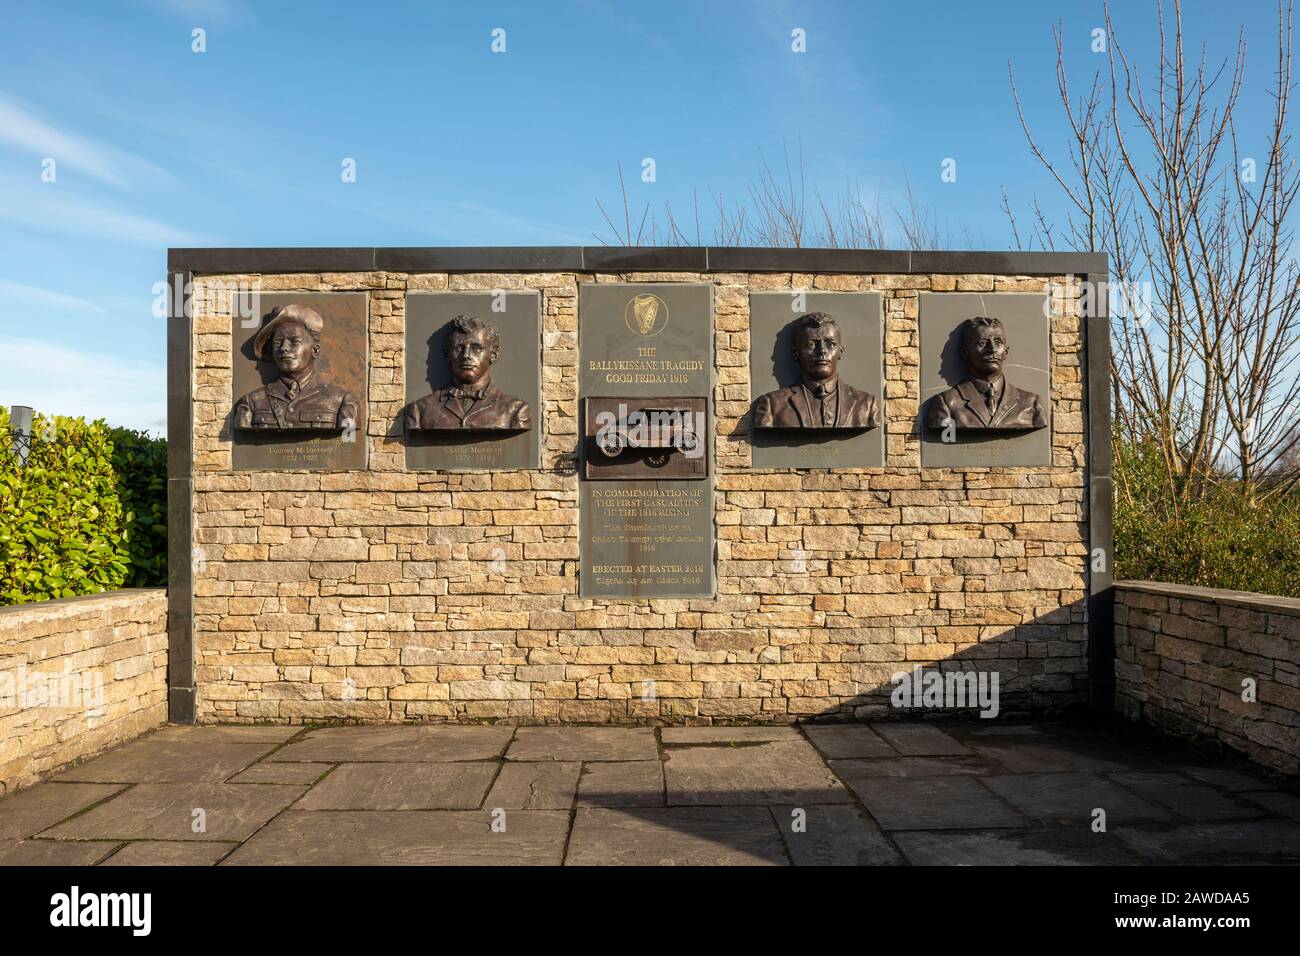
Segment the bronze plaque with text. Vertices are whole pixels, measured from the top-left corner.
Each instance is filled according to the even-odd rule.
[[[713,386],[712,288],[701,284],[600,284],[581,285],[579,301],[579,392],[584,404],[580,508],[580,594],[587,598],[713,597],[715,569],[711,397]]]

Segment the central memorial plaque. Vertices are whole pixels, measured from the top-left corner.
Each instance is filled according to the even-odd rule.
[[[712,287],[705,284],[588,284],[581,285],[579,303],[579,395],[582,405],[579,592],[583,597],[711,597],[714,593],[714,549],[712,434]]]

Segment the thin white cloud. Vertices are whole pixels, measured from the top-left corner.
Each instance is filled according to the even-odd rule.
[[[165,370],[162,365],[79,351],[65,345],[29,339],[0,337],[0,405],[28,405],[43,413],[84,417],[88,420],[103,418],[110,424],[163,433],[166,427]]]
[[[34,175],[29,182],[20,182],[10,175],[0,179],[0,194],[6,198],[0,205],[0,219],[41,230],[126,243],[159,247],[214,244],[210,238],[76,195],[60,184],[41,183]]]
[[[255,23],[257,19],[252,8],[242,0],[144,0],[145,4],[165,13],[188,19],[196,26],[202,27],[212,23],[238,25],[245,25]]]
[[[173,177],[163,169],[143,158],[113,146],[53,125],[40,117],[28,106],[14,97],[0,94],[0,143],[28,153],[33,158],[33,179],[40,175],[40,167],[35,163],[49,158],[54,160],[56,177],[79,173],[124,192],[142,184],[155,185],[161,182],[172,183]]]
[[[0,278],[0,312],[7,315],[15,313],[34,312],[42,315],[77,313],[106,314],[106,310],[100,305],[79,297],[27,284]]]

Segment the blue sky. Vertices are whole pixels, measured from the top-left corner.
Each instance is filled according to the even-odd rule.
[[[164,327],[151,308],[169,246],[594,244],[612,240],[594,200],[618,201],[616,163],[622,162],[634,203],[689,209],[692,191],[742,195],[756,174],[760,153],[779,161],[783,146],[803,146],[810,185],[833,194],[851,180],[888,208],[909,184],[965,247],[1009,248],[1012,236],[1000,206],[1003,185],[1019,203],[1035,195],[1059,210],[1056,193],[1025,147],[1008,88],[1006,63],[1011,59],[1035,131],[1050,147],[1064,142],[1054,84],[1053,24],[1063,20],[1071,77],[1082,85],[1103,62],[1089,47],[1103,14],[1098,2],[656,2],[585,0],[549,3],[253,2],[249,0],[138,0],[5,3],[0,44],[0,401],[161,431],[164,426]],[[1243,26],[1251,49],[1242,114],[1246,142],[1266,131],[1268,69],[1275,42],[1276,8],[1266,1],[1187,3],[1186,34],[1222,58]],[[1122,42],[1140,62],[1153,62],[1155,2],[1125,2],[1115,15]],[[655,159],[657,181],[646,185],[638,175],[644,157]],[[957,159],[957,182],[940,182],[941,162]],[[790,51],[794,28],[806,30],[807,53]],[[356,182],[341,181],[343,159],[356,160]],[[193,29],[206,31],[206,53],[192,52]],[[505,30],[505,53],[490,50],[495,28]],[[46,158],[55,159],[55,182],[41,181]]]

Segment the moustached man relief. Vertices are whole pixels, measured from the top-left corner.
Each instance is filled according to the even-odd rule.
[[[800,383],[764,394],[753,405],[753,427],[760,429],[851,429],[862,430],[881,426],[880,403],[874,395],[845,384],[839,376],[838,363],[844,352],[839,326],[830,314],[814,311],[799,318],[794,331],[792,353],[800,368]]]
[[[406,429],[413,431],[478,430],[526,431],[532,427],[531,410],[528,404],[501,391],[491,380],[491,368],[499,356],[500,343],[497,328],[474,317],[458,316],[453,319],[445,340],[444,353],[450,368],[452,383],[406,406],[404,417]]]
[[[960,383],[932,397],[927,406],[927,426],[931,429],[945,429],[951,422],[958,431],[1023,431],[1046,427],[1047,419],[1042,400],[1037,394],[1017,388],[1005,379],[1002,369],[1011,352],[1003,322],[995,317],[976,316],[963,322],[959,352],[970,376]]]

